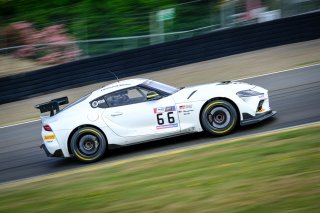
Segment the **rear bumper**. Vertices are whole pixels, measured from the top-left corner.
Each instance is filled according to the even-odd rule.
[[[244,118],[240,123],[241,126],[244,126],[254,124],[264,120],[275,115],[278,112],[274,111],[271,110],[266,112],[255,116],[252,116],[246,113],[243,113],[243,118]]]
[[[39,147],[44,150],[44,151],[48,157],[64,157],[62,150],[60,149],[55,150],[53,154],[52,155],[44,144],[43,144]]]

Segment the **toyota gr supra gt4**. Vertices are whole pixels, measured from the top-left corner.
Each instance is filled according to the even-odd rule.
[[[257,123],[272,116],[277,113],[271,110],[269,103],[268,91],[258,86],[240,82],[227,81],[180,88],[175,87],[147,79],[130,79],[116,82],[97,90],[60,110],[59,105],[68,104],[68,97],[58,98],[36,106],[41,113],[50,112],[50,115],[41,116],[43,144],[41,146],[49,157],[74,157],[81,161],[92,162],[102,158],[108,149],[189,133],[205,131],[213,135],[227,135],[238,125],[242,126]]]

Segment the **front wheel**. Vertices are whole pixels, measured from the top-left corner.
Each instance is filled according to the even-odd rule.
[[[102,133],[102,132],[95,128],[91,127],[85,127],[78,129],[73,135],[71,139],[70,147],[73,154],[77,159],[84,162],[88,162],[88,163],[96,161],[102,158],[103,157],[107,147],[107,143],[106,139]]]
[[[204,129],[209,133],[215,135],[224,135],[228,134],[234,129],[236,125],[238,120],[238,116],[236,110],[233,105],[226,101],[222,100],[214,100],[206,104],[201,113],[201,122]]]

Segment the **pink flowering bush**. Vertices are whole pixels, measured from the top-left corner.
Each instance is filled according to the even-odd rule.
[[[26,22],[19,22],[10,24],[9,29],[13,30],[17,36],[18,40],[13,43],[18,46],[22,46],[12,53],[17,57],[24,58],[30,58],[35,60],[43,64],[56,64],[68,62],[74,60],[81,55],[81,51],[76,44],[72,42],[74,39],[66,33],[66,30],[63,25],[55,25],[38,30],[33,27],[32,23]]]

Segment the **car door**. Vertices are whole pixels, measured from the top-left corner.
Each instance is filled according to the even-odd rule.
[[[171,96],[163,97],[157,100],[147,100],[146,96],[149,91],[145,88],[134,87],[114,92],[105,96],[105,100],[109,107],[105,109],[102,116],[105,122],[117,135],[128,138],[129,142],[131,137],[138,137],[143,140],[143,139],[147,140],[179,133],[180,129],[179,121],[176,106],[174,100]]]

